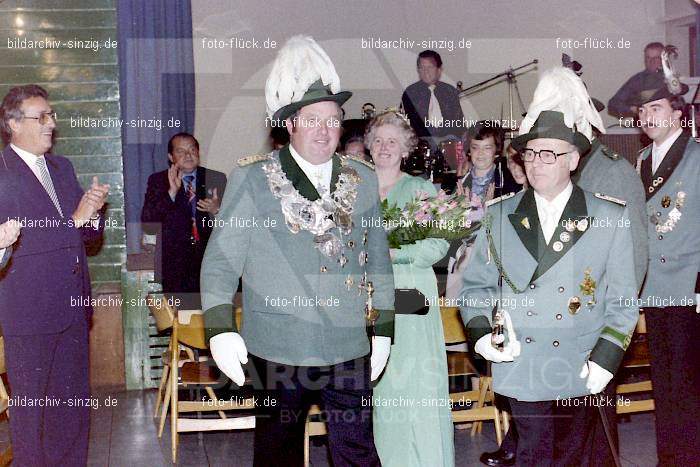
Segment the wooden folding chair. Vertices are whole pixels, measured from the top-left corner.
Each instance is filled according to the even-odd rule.
[[[622,370],[632,370],[642,368],[650,369],[650,359],[647,339],[644,338],[646,334],[646,324],[644,314],[640,314],[640,316],[633,339],[625,354],[621,367]],[[650,397],[640,400],[629,401],[629,405],[619,399],[615,410],[618,415],[642,412],[655,410],[654,401],[651,396],[652,386],[651,379],[632,383],[628,383],[618,384],[616,388],[616,395],[646,393]]]
[[[492,388],[492,380],[490,376],[479,376],[479,388],[468,391],[450,393],[450,398],[454,407],[459,406],[468,401],[472,401],[472,408],[463,410],[452,409],[452,418],[454,423],[461,423],[472,422],[471,436],[481,431],[481,425],[483,421],[493,420],[495,428],[497,443],[501,444],[503,434],[499,410],[494,404],[494,396]],[[465,327],[460,317],[458,307],[441,307],[441,316],[446,344],[457,344],[466,342]],[[447,352],[448,376],[455,376],[478,375],[478,374],[467,352]]]

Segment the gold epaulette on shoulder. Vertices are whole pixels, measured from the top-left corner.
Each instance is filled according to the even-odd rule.
[[[352,160],[360,163],[373,170],[375,169],[374,164],[357,155],[342,155],[340,156],[342,160]]]
[[[240,167],[244,167],[251,164],[262,161],[270,159],[272,157],[268,154],[256,154],[242,157],[237,160],[237,165]]]
[[[595,197],[608,201],[615,203],[622,206],[626,206],[627,202],[623,200],[610,196],[600,193],[594,193]]]
[[[505,195],[489,200],[485,202],[485,206],[488,207],[502,201],[506,200],[516,195],[512,192]]]

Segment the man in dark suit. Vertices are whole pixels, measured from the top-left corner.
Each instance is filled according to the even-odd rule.
[[[205,249],[214,224],[214,217],[218,212],[226,184],[226,176],[222,173],[199,166],[199,142],[189,133],[178,133],[171,138],[168,144],[168,157],[171,164],[170,169],[152,174],[149,178],[141,219],[146,233],[157,233],[156,264],[156,280],[161,281],[164,292],[177,295],[182,307],[200,309],[199,293],[200,268]]]
[[[90,400],[88,374],[88,341],[89,321],[92,314],[90,280],[84,243],[100,237],[104,224],[100,212],[108,195],[109,185],[101,185],[95,176],[89,191],[83,192],[69,159],[49,153],[57,118],[47,102],[47,92],[37,84],[12,88],[2,101],[0,124],[4,141],[8,143],[1,155],[0,172],[0,220],[17,219],[24,226],[9,263],[0,276],[0,320],[4,333],[8,375],[12,392],[10,425],[15,465],[23,466],[56,465],[77,466],[86,464],[87,456]]]
[[[417,136],[430,142],[434,150],[440,141],[449,137],[460,138],[465,131],[464,118],[460,103],[458,90],[449,84],[440,81],[442,70],[442,59],[436,51],[426,50],[418,54],[417,69],[420,80],[406,88],[402,96],[402,105]]]

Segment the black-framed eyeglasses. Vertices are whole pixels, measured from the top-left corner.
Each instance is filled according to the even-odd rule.
[[[561,153],[556,153],[550,150],[544,150],[536,151],[532,149],[524,149],[521,153],[522,160],[529,163],[534,162],[536,156],[539,157],[541,162],[545,164],[554,164],[559,157],[570,153],[574,151],[569,151]]]
[[[57,113],[54,111],[50,112],[42,112],[38,117],[28,116],[24,116],[21,118],[29,119],[33,119],[38,120],[39,123],[43,125],[49,123],[49,119],[53,120],[55,123],[57,120]]]

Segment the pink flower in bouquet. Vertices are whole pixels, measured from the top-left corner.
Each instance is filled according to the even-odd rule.
[[[427,222],[431,220],[432,220],[432,216],[430,212],[426,210],[421,210],[416,213],[415,218],[417,222]]]
[[[450,209],[448,205],[446,204],[442,204],[444,205],[438,206],[437,211],[437,213],[441,215],[448,211]]]
[[[446,200],[449,196],[445,191],[441,189],[438,194],[436,198],[438,200],[442,201]]]

